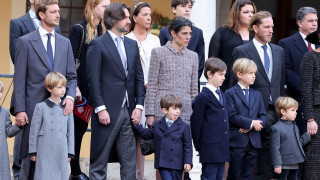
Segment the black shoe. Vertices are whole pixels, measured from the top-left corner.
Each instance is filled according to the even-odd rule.
[[[184,180],[191,180],[190,176],[189,178],[189,173],[184,173]]]
[[[89,178],[85,173],[81,172],[81,174],[76,176],[70,175],[69,180],[89,180]]]

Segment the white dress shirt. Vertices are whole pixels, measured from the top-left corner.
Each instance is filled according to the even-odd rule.
[[[307,47],[308,47],[308,41],[306,39],[306,35],[304,35],[303,32],[302,34],[300,30],[299,32]],[[312,49],[314,50],[315,49],[315,45],[313,44],[311,44]]]
[[[218,100],[220,99],[218,93],[217,95],[216,90],[219,89],[213,86],[208,83],[204,86],[206,87],[210,90],[212,91],[212,92]]]
[[[262,46],[265,44],[263,44],[262,44],[254,38],[253,39],[253,43],[257,50],[263,65],[265,65],[264,52],[264,50]],[[269,44],[269,43],[266,44],[267,46],[267,53],[269,57],[270,61],[269,72],[267,72],[268,77],[271,82],[272,75],[273,65],[273,61],[271,48]]]
[[[51,38],[51,43],[53,55],[53,59],[54,61],[55,53],[55,31],[53,30],[52,32],[48,32],[41,26],[40,25],[39,30],[40,36],[41,38],[46,51],[47,51],[47,49],[48,35],[46,34],[50,33],[52,34],[50,40]]]

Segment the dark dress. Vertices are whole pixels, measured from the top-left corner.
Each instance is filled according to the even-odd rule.
[[[223,84],[220,88],[223,92],[230,88],[230,73],[232,73],[232,64],[233,66],[232,59],[232,53],[234,48],[243,44],[247,43],[253,39],[253,38],[250,34],[249,41],[243,41],[241,37],[242,36],[237,34],[232,30],[227,27],[228,26],[223,26],[216,30],[211,39],[209,46],[209,52],[208,57],[217,57],[219,58],[226,63],[228,69],[226,74],[224,83]]]
[[[301,67],[301,75],[302,87],[301,91],[302,95],[302,101],[304,105],[304,112],[305,120],[313,118],[318,125],[320,125],[320,53],[313,51],[305,54]],[[320,155],[319,151],[320,147],[320,140],[319,129],[316,135],[311,136],[311,142],[307,145],[305,147],[306,160],[304,169],[303,174],[303,179],[310,180],[316,179],[320,179]]]

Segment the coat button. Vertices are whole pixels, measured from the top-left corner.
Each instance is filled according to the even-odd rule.
[[[60,121],[60,125],[61,124],[64,122]]]
[[[51,131],[54,131],[54,129],[51,129]]]
[[[162,138],[166,138],[164,135]]]
[[[173,137],[172,140],[173,141],[174,141]]]
[[[51,123],[54,123],[53,119],[52,121],[51,119]]]
[[[226,119],[224,119],[224,122],[226,122]]]
[[[221,109],[224,110],[224,108]]]
[[[170,151],[173,151],[173,149],[170,149]]]
[[[225,131],[225,134],[227,134],[227,131]]]

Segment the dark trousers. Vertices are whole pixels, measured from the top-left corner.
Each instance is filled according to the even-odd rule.
[[[221,163],[202,163],[202,169],[201,180],[222,180],[224,175],[225,162]]]
[[[181,180],[182,178],[182,172],[183,174],[182,170],[178,170],[165,168],[160,168],[158,169],[160,174],[160,175],[162,179],[163,180]]]
[[[71,169],[71,175],[76,176],[81,174],[80,164],[79,162],[80,158],[80,154],[82,139],[87,129],[88,125],[88,123],[87,123],[80,118],[78,116],[74,115],[74,122],[75,146],[75,152],[74,159],[72,159],[70,163]]]
[[[13,177],[19,176],[20,177],[21,164],[21,160],[19,156],[20,154],[20,148],[21,144],[22,132],[19,132],[19,133],[15,135],[14,145],[13,154],[13,163],[12,167]]]
[[[269,105],[267,111],[267,115],[268,119],[264,127],[261,132],[261,136],[262,148],[261,148],[259,153],[257,167],[257,171],[255,177],[256,180],[269,180],[273,178],[274,176],[274,170],[272,166],[270,150],[270,140],[271,126],[277,122],[278,120],[275,110],[273,105]]]
[[[298,170],[296,169],[282,169],[282,170],[281,174],[277,175],[277,179],[280,180],[297,180],[298,178]]]
[[[228,178],[226,179],[231,180],[252,180],[254,171],[257,161],[259,153],[259,149],[253,147],[250,141],[249,142],[247,146],[247,147],[242,148],[234,147],[230,147],[230,150],[231,160],[229,163]]]

